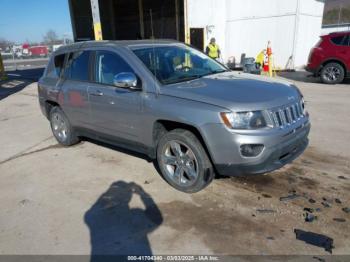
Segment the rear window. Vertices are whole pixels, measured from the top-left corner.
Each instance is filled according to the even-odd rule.
[[[89,79],[89,63],[90,51],[82,51],[78,52],[70,53],[68,59],[67,64],[65,70],[65,77],[68,79],[79,81],[88,81]]]
[[[60,54],[62,55],[58,55],[51,59],[51,60],[49,64],[47,73],[47,77],[55,78],[59,78],[61,74],[63,68],[65,56],[65,54]]]
[[[333,43],[337,45],[346,46],[348,45],[348,36],[346,35],[341,35],[343,36],[331,37],[332,44]]]

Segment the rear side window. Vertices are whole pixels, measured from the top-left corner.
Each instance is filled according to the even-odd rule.
[[[52,58],[48,67],[47,76],[48,77],[55,78],[59,78],[61,74],[64,64],[65,54],[55,56],[53,59]]]
[[[90,51],[82,51],[78,52],[70,53],[68,58],[67,63],[65,70],[65,77],[68,79],[79,81],[88,81],[89,79],[89,63]]]
[[[331,40],[334,44],[343,46],[347,46],[348,44],[348,36],[344,35],[342,36],[332,37]]]
[[[95,81],[102,84],[113,85],[113,82],[114,76],[120,73],[125,72],[130,72],[135,73],[132,69],[120,56],[115,53],[114,53],[107,51],[97,51],[96,53],[96,57],[95,61],[96,65],[95,68]]]

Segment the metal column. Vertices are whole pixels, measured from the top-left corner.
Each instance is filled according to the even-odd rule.
[[[116,28],[115,15],[114,0],[109,0],[109,6],[110,12],[109,14],[110,18],[110,22],[112,34],[112,39],[115,40],[116,38]]]
[[[90,0],[91,4],[91,8],[93,20],[93,25],[94,29],[95,39],[96,40],[98,41],[103,40],[102,32],[102,28],[100,19],[99,4],[98,0]]]
[[[178,40],[179,42],[180,37],[179,28],[180,24],[179,26],[179,0],[175,0],[175,8],[176,12],[175,10],[176,16],[176,40]]]
[[[142,39],[146,38],[145,37],[144,24],[144,15],[143,4],[143,0],[138,0],[139,13],[140,25],[140,34]]]
[[[185,29],[184,27],[185,35],[185,43],[190,44],[191,40],[190,39],[190,33],[188,19],[188,0],[184,0],[183,3],[184,1],[184,25]]]

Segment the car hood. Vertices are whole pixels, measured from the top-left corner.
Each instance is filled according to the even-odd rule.
[[[208,76],[186,82],[163,86],[159,92],[163,95],[167,95],[210,104],[218,106],[235,111],[242,111],[263,110],[289,104],[300,99],[301,94],[297,88],[289,82],[265,77],[235,72],[227,72]]]

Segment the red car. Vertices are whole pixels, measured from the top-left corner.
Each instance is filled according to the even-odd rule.
[[[322,81],[327,84],[335,84],[339,83],[343,81],[345,77],[350,77],[350,31],[343,32],[331,33],[330,34],[322,36],[320,40],[310,53],[306,70],[313,73],[316,76],[320,76]]]
[[[46,46],[31,46],[33,47],[29,47],[29,52],[31,57],[47,57],[48,55],[48,47]]]

